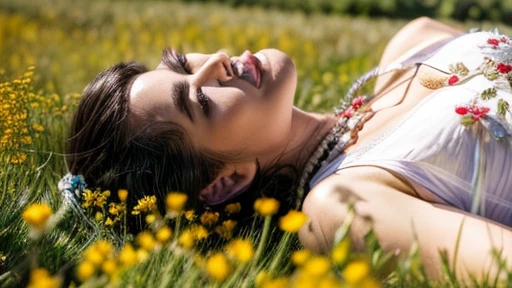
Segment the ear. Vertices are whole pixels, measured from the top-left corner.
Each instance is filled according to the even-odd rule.
[[[221,170],[218,176],[205,188],[200,191],[199,198],[202,201],[210,205],[216,205],[232,198],[245,190],[251,183],[255,177],[257,169],[257,164],[254,162],[242,162],[244,163],[229,164]]]

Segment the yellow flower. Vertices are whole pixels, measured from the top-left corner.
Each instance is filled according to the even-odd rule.
[[[309,250],[303,249],[301,250],[296,251],[291,255],[291,259],[292,263],[298,266],[300,266],[304,264],[308,259],[310,256],[311,258],[311,253]]]
[[[154,222],[157,218],[154,214],[148,214],[145,219],[147,224],[150,224]]]
[[[290,281],[288,278],[282,277],[281,277],[274,279],[270,279],[266,281],[264,287],[267,288],[285,288],[290,287]]]
[[[369,265],[366,261],[362,259],[358,259],[348,263],[344,270],[342,271],[342,275],[343,277],[348,283],[353,284],[360,282],[362,280],[367,277],[370,271]]]
[[[125,203],[127,199],[128,195],[128,190],[124,189],[119,189],[118,192],[118,197],[121,202]]]
[[[307,219],[307,216],[303,213],[295,210],[291,210],[284,216],[280,218],[279,225],[280,229],[286,232],[295,233],[299,231],[300,229],[305,223]]]
[[[184,216],[188,221],[192,221],[194,220],[196,216],[194,210],[189,210],[185,212]]]
[[[308,274],[312,276],[321,276],[326,274],[330,269],[331,265],[330,261],[326,257],[320,256],[313,256],[307,261],[306,262],[303,267]]]
[[[168,241],[172,236],[172,230],[167,226],[162,226],[156,233],[156,238],[160,243],[164,243]]]
[[[257,199],[254,204],[254,208],[256,212],[263,216],[268,216],[276,214],[278,212],[280,204],[276,199],[272,198],[263,197],[258,199]]]
[[[226,258],[222,253],[215,253],[207,259],[206,264],[206,269],[209,275],[215,280],[221,282],[225,280],[229,275],[231,272],[231,267]]]
[[[84,282],[90,278],[95,274],[95,267],[92,262],[86,261],[84,261],[80,263],[77,269],[77,276],[80,281]]]
[[[107,217],[107,219],[105,221],[104,225],[108,227],[110,227],[114,225],[115,224],[115,220],[113,220],[109,217]]]
[[[42,268],[37,268],[33,270],[32,270],[30,274],[29,284],[28,282],[27,288],[49,288],[60,287],[61,285],[61,280],[58,276],[52,277],[50,274],[46,269]]]
[[[179,192],[172,192],[167,195],[166,200],[166,207],[168,211],[170,211],[178,213],[182,211],[188,198],[187,194]]]
[[[104,259],[104,256],[102,252],[98,249],[96,245],[90,245],[84,252],[84,257],[86,261],[94,265],[95,266],[99,266],[103,263]]]
[[[142,199],[138,199],[138,204],[133,208],[132,215],[139,215],[142,211],[142,213],[146,213],[154,211],[157,209],[156,202],[156,196],[152,195],[154,196],[146,196]]]
[[[95,220],[96,222],[100,222],[103,221],[104,216],[102,215],[104,214],[98,211],[95,214]]]
[[[117,271],[117,263],[115,260],[111,259],[109,259],[104,262],[102,266],[102,271],[107,274],[110,275],[112,275],[116,273]]]
[[[145,250],[148,251],[152,251],[154,248],[156,243],[154,238],[152,234],[151,233],[147,231],[143,231],[136,236],[136,240],[139,245]]]
[[[338,243],[334,248],[331,253],[331,259],[334,265],[342,266],[347,260],[350,254],[351,245],[350,240],[351,239],[347,236]]]
[[[227,244],[225,248],[226,252],[226,253],[229,257],[233,258],[242,263],[246,263],[251,260],[254,254],[254,250],[251,241],[244,239],[236,239]]]
[[[266,283],[270,278],[268,274],[268,272],[264,271],[260,271],[262,272],[259,272],[255,279],[255,283],[256,287],[261,287],[265,286]]]
[[[113,251],[113,245],[109,242],[105,240],[98,240],[94,245],[100,253],[101,253],[106,256],[111,254]]]
[[[95,198],[95,194],[90,190],[88,189],[84,189],[84,190],[82,193],[82,206],[83,208],[87,208],[93,204]]]
[[[95,190],[96,196],[94,202],[94,204],[96,207],[103,208],[103,207],[107,202],[107,200],[110,195],[110,191],[108,190],[105,191],[101,193],[100,192],[98,189],[96,192]]]
[[[200,220],[202,224],[206,226],[210,226],[214,224],[218,221],[219,215],[219,213],[217,212],[212,212],[206,211],[200,216]]]
[[[232,220],[225,220],[227,221],[223,221],[221,226],[217,226],[215,229],[215,232],[219,234],[222,238],[226,239],[230,239],[232,236],[232,231],[236,225],[237,223],[236,221]]]
[[[22,215],[23,220],[28,224],[33,227],[39,229],[43,229],[51,215],[52,215],[52,211],[49,205],[43,203],[41,204],[36,203],[28,206],[24,211]]]
[[[43,132],[45,129],[43,125],[36,123],[35,122],[32,126],[33,129],[38,132]]]
[[[109,204],[109,213],[112,215],[116,216],[125,211],[126,207],[125,204],[120,204],[112,202],[110,203]]]
[[[226,213],[233,214],[239,213],[241,210],[241,204],[239,202],[235,202],[237,203],[227,204],[224,210]]]
[[[119,260],[121,264],[128,267],[136,263],[137,261],[137,255],[131,244],[126,244],[122,249],[119,256]]]
[[[207,229],[200,225],[194,225],[191,230],[197,241],[204,239],[208,237],[209,233]]]
[[[140,262],[142,262],[146,260],[149,256],[149,252],[147,250],[143,249],[138,249],[136,252],[137,261]]]
[[[195,239],[194,235],[191,230],[187,230],[182,233],[181,234],[178,240],[178,243],[182,246],[189,249],[193,247],[195,244]]]

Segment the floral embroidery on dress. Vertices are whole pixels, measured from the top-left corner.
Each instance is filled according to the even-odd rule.
[[[478,93],[471,102],[455,106],[455,113],[461,116],[461,124],[465,126],[470,126],[477,122],[482,122],[492,133],[499,140],[511,135],[503,123],[506,119],[507,114],[510,113],[510,103],[503,99],[497,99],[496,109],[499,120],[486,116],[490,109],[488,101],[497,97],[499,91],[504,91],[512,93],[512,37],[500,34],[496,28],[493,32],[488,32],[489,36],[484,44],[479,46],[485,56],[482,64],[473,70],[470,70],[461,62],[449,65],[449,69],[450,75],[444,79],[444,86],[451,86],[463,84],[478,75],[482,75],[487,79],[492,82],[492,86]],[[477,100],[481,100],[479,105]]]

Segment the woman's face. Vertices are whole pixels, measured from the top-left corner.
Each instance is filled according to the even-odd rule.
[[[278,50],[269,49],[260,51],[254,55],[247,51],[240,56],[230,57],[225,53],[221,52],[213,54],[191,54],[181,55],[171,50],[165,50],[162,61],[155,70],[142,74],[134,80],[130,93],[130,107],[134,117],[134,122],[138,129],[155,121],[171,121],[184,128],[196,148],[205,148],[220,152],[240,152],[251,157],[257,157],[283,148],[289,137],[294,96],[296,85],[296,73],[294,65],[290,58]]]

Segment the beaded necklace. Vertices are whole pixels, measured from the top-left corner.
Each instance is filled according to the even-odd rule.
[[[374,115],[373,111],[367,107],[368,102],[374,98],[374,95],[366,95],[355,98],[356,94],[361,87],[369,81],[379,75],[379,68],[375,67],[357,79],[348,91],[344,99],[340,101],[340,107],[335,109],[335,116],[339,118],[330,131],[322,140],[320,144],[310,157],[307,162],[299,181],[296,204],[297,209],[301,205],[305,191],[307,189],[306,185],[324,164],[328,163],[343,152],[346,147],[352,144],[356,141],[358,132],[362,129],[362,125]]]

